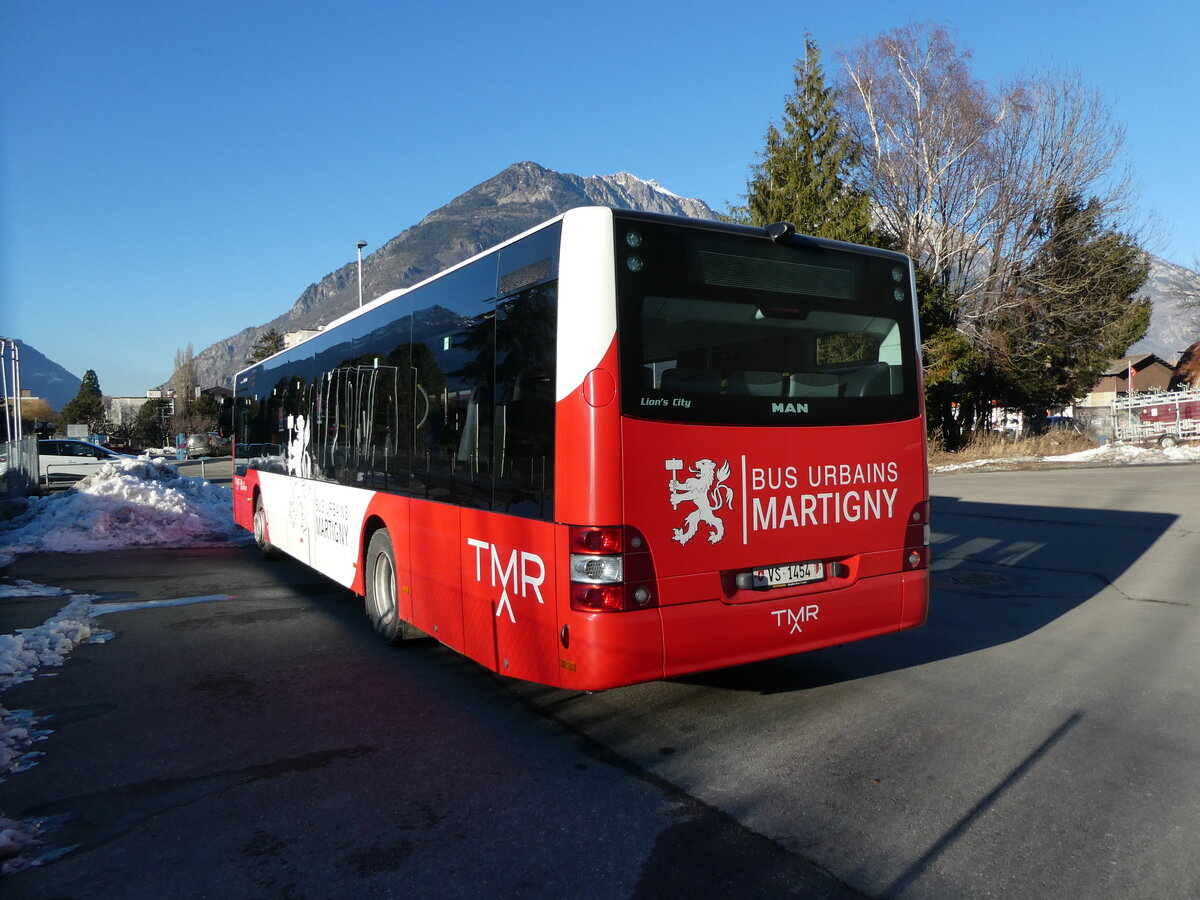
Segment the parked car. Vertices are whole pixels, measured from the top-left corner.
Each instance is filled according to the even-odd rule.
[[[43,487],[67,486],[93,473],[106,463],[135,458],[126,454],[121,454],[94,443],[73,439],[44,439],[38,441],[39,471],[39,480]]]
[[[189,459],[196,458],[209,455],[209,442],[207,433],[195,433],[186,435],[185,456]]]
[[[223,438],[215,432],[187,434],[186,439],[185,455],[189,459],[198,458],[204,456],[217,456],[229,454],[231,441],[227,438]]]

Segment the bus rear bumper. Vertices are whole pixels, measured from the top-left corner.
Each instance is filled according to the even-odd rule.
[[[716,600],[665,607],[660,610],[663,625],[664,673],[667,677],[749,663],[860,640],[918,626],[925,622],[928,605],[928,570],[917,570],[859,580],[852,588],[824,594],[809,594],[759,603],[735,605]]]

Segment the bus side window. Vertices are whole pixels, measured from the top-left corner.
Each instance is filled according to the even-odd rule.
[[[555,386],[554,381],[555,361],[556,281],[536,285],[502,300],[496,307],[496,371],[494,451],[493,468],[495,477],[492,509],[535,518],[551,519],[553,515],[552,497],[554,473]]]

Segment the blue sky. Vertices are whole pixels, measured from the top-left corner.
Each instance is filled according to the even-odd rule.
[[[629,172],[721,209],[740,199],[768,123],[779,116],[806,29],[814,35],[831,74],[837,52],[914,19],[944,22],[974,54],[976,76],[995,84],[1044,65],[1069,65],[1100,91],[1128,130],[1127,157],[1141,185],[1142,211],[1160,219],[1161,238],[1150,250],[1189,267],[1200,257],[1198,4],[1149,0],[1138,4],[1018,2],[889,2],[752,4],[709,0],[581,4],[565,2],[333,3],[0,0],[0,335],[23,339],[77,375],[94,368],[106,394],[137,396],[169,376],[176,351],[190,342],[196,350],[287,310],[306,286],[354,258],[357,239],[368,240],[368,253],[434,209],[517,161],[532,160],[555,170],[583,175]]]

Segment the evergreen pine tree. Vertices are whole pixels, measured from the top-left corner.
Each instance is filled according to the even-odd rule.
[[[74,424],[86,424],[92,432],[104,431],[105,416],[100,385],[95,371],[89,369],[84,375],[76,396],[63,407],[59,418],[61,425]]]
[[[164,445],[168,437],[168,430],[166,426],[166,414],[167,402],[161,399],[150,399],[139,408],[134,424],[134,439],[141,447],[160,447]]]
[[[836,106],[836,92],[826,85],[818,48],[810,36],[805,36],[805,59],[795,62],[795,89],[785,102],[782,130],[773,123],[767,129],[761,163],[755,166],[748,187],[747,205],[738,218],[758,226],[781,221],[791,221],[801,233],[862,243],[871,242],[869,197],[849,184],[849,176],[859,160],[857,150],[844,130]]]
[[[1150,300],[1136,296],[1145,283],[1149,268],[1148,256],[1130,236],[1107,226],[1102,204],[1093,198],[1087,202],[1077,194],[1059,193],[1046,209],[1041,225],[1043,244],[1018,282],[1021,302],[996,321],[990,339],[990,360],[1000,379],[999,400],[1034,415],[1083,395],[1096,383],[1105,367],[1144,335],[1150,321]]]
[[[273,328],[258,337],[253,344],[251,354],[247,362],[252,364],[275,354],[284,349],[284,336],[277,330]]]

